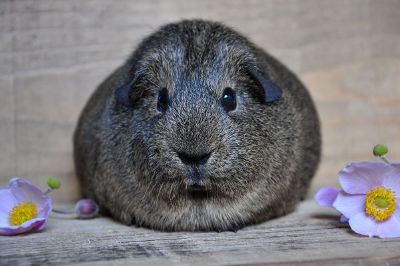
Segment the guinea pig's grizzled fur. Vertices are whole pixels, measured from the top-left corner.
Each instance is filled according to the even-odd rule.
[[[100,85],[91,97],[81,115],[74,137],[74,153],[76,169],[84,195],[97,201],[103,211],[123,223],[163,230],[183,230],[187,231],[212,230],[220,231],[233,230],[292,212],[298,201],[304,198],[310,181],[316,170],[320,155],[320,134],[318,117],[310,95],[295,75],[278,61],[233,30],[218,23],[196,20],[188,20],[167,25],[143,40],[132,56]]]

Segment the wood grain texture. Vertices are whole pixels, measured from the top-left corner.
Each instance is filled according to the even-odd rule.
[[[347,226],[339,223],[337,213],[318,206],[313,202],[308,201],[301,204],[296,212],[284,217],[234,232],[199,232],[195,233],[185,232],[170,233],[125,226],[106,218],[97,218],[93,220],[78,220],[52,217],[44,232],[17,237],[0,237],[1,248],[0,265],[56,265],[67,264],[90,265],[157,265],[268,265],[279,262],[279,265],[360,265],[383,265],[390,262],[396,265],[400,262],[399,252],[400,242],[396,239],[383,239],[363,237],[351,233]]]
[[[44,185],[47,176],[59,176],[64,186],[54,197],[56,201],[72,201],[79,197],[72,161],[72,135],[78,115],[89,96],[102,79],[126,58],[139,41],[162,24],[184,18],[201,18],[222,21],[242,32],[257,44],[276,56],[298,74],[308,87],[317,104],[322,122],[323,140],[323,160],[314,183],[314,188],[324,184],[335,184],[337,172],[349,161],[371,159],[370,152],[372,145],[379,142],[387,143],[392,148],[390,158],[400,158],[400,125],[399,121],[400,105],[400,2],[395,0],[375,1],[371,0],[341,1],[315,0],[298,1],[224,0],[220,1],[208,0],[137,1],[75,0],[68,1],[52,0],[5,0],[0,2],[0,147],[0,186],[5,185],[10,176],[22,176],[30,178],[36,185]]]

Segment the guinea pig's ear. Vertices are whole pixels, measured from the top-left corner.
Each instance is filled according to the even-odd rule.
[[[277,85],[271,81],[266,73],[257,69],[255,66],[248,66],[247,68],[249,72],[250,76],[251,75],[258,85],[262,87],[264,91],[264,101],[267,103],[271,103],[276,101],[281,98],[282,94],[282,89]]]
[[[137,79],[133,79],[130,83],[122,85],[115,90],[115,98],[117,103],[123,105],[127,107],[133,107],[134,103],[138,101],[138,99],[142,96],[143,92],[141,89],[136,87],[136,83]]]

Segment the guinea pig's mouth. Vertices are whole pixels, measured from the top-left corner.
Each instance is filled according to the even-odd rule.
[[[195,184],[188,186],[186,190],[189,197],[193,199],[206,199],[212,196],[212,194],[210,190],[205,186]]]

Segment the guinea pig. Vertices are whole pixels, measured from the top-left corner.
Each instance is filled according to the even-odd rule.
[[[312,100],[306,89],[296,76],[281,63],[234,30],[219,23],[200,20],[186,20],[165,25],[142,41],[132,55],[99,86],[90,98],[81,114],[74,136],[74,158],[76,171],[84,195],[97,201],[102,212],[127,225],[132,224],[165,231],[235,231],[247,225],[259,223],[292,212],[299,201],[303,199],[319,162],[321,141],[318,116]]]

